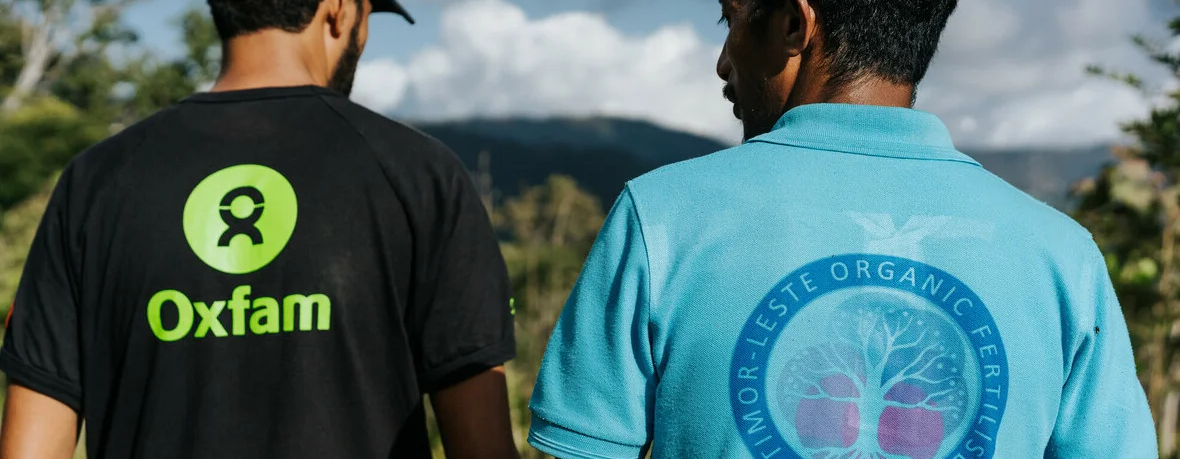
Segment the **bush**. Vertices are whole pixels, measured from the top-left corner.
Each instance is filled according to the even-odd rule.
[[[87,118],[73,106],[51,97],[44,97],[30,102],[17,111],[0,118],[0,213],[35,193],[53,173],[63,168],[75,155],[109,134],[107,126]]]

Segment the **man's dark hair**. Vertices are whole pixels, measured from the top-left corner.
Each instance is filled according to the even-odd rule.
[[[916,85],[924,78],[936,52],[940,38],[950,16],[957,6],[958,0],[810,0],[823,32],[823,50],[831,75],[831,89],[839,88],[866,74],[874,74],[893,83]],[[752,19],[757,22],[769,12],[785,7],[786,0],[747,0],[754,2],[756,9]]]
[[[301,32],[310,24],[316,13],[322,0],[208,0],[214,23],[222,40],[267,29],[279,29],[293,33]],[[358,6],[363,6],[364,0],[357,0]]]

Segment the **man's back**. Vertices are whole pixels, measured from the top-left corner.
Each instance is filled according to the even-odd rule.
[[[552,338],[534,397],[533,445],[563,457],[595,457],[580,452],[614,451],[606,457],[630,457],[650,441],[654,457],[901,457],[914,459],[992,457],[1156,457],[1151,419],[1135,375],[1126,327],[1107,277],[1105,263],[1087,233],[1063,215],[1022,194],[955,150],[944,126],[931,115],[907,109],[813,103],[791,110],[773,131],[736,148],[659,170],[632,182],[616,204]]]
[[[514,354],[505,271],[485,213],[459,160],[438,142],[354,105],[337,92],[310,86],[201,94],[155,116],[86,152],[65,171],[48,209],[17,298],[0,363],[11,379],[69,404],[86,415],[89,453],[106,458],[149,457],[428,457],[421,396],[503,363]]]

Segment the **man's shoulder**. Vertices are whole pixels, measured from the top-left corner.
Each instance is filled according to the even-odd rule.
[[[1002,178],[989,171],[980,168],[981,180],[990,198],[990,206],[996,209],[1002,224],[1008,225],[1010,229],[1022,231],[1036,236],[1040,245],[1051,252],[1065,257],[1090,256],[1098,249],[1091,233],[1071,216],[1009,183]]]
[[[629,181],[629,185],[641,187],[659,187],[677,183],[683,183],[687,180],[697,179],[716,174],[721,166],[728,164],[734,164],[734,160],[758,146],[751,144],[744,144],[724,149],[705,155],[664,165]]]
[[[752,170],[760,167],[755,157],[766,145],[746,143],[724,149],[705,155],[664,165],[627,182],[627,190],[633,200],[645,202],[643,207],[649,208],[658,203],[678,208],[687,205],[696,205],[700,203],[700,198],[731,192],[737,178],[748,176]]]
[[[633,199],[644,201],[645,207],[651,208],[653,201],[677,207],[700,201],[689,197],[712,199],[717,192],[734,191],[732,182],[762,176],[767,153],[783,153],[774,150],[786,147],[764,143],[750,142],[703,156],[663,166],[628,182],[628,189]],[[1017,229],[1035,238],[1050,251],[1064,255],[1092,254],[1095,246],[1091,233],[1067,214],[1034,197],[981,167],[968,167],[956,171],[964,180],[957,183],[970,188],[970,193],[979,197],[978,211],[1011,229]],[[676,196],[673,200],[658,199],[663,196]]]
[[[80,152],[71,161],[67,168],[73,171],[79,178],[91,176],[111,177],[117,174],[123,164],[127,163],[141,148],[173,115],[178,108],[174,106],[159,111],[135,123],[120,130]]]
[[[348,124],[353,127],[379,157],[393,157],[400,160],[413,162],[424,161],[452,167],[458,162],[458,158],[453,151],[437,139],[418,129],[380,114],[347,99],[326,97],[323,100]]]

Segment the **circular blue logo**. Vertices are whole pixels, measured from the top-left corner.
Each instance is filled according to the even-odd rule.
[[[730,400],[737,429],[750,453],[757,458],[842,458],[846,457],[930,459],[962,457],[991,458],[1007,399],[1008,371],[1006,354],[997,325],[980,298],[968,286],[946,272],[920,262],[892,256],[852,254],[815,261],[786,276],[760,303],[746,322],[733,352],[730,371]]]

